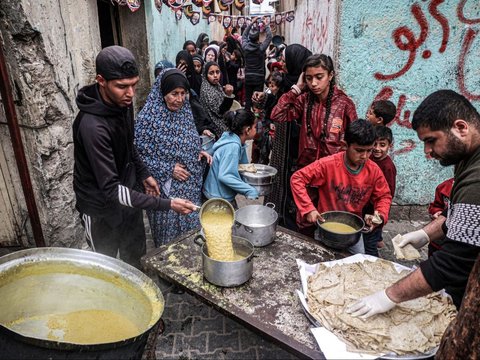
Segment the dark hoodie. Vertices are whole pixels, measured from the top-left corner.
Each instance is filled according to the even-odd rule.
[[[151,210],[168,210],[170,206],[170,200],[163,199],[141,193],[132,189],[135,185],[149,177],[150,173],[139,157],[133,143],[133,110],[132,106],[125,108],[109,105],[103,102],[96,83],[82,88],[77,95],[76,102],[80,110],[73,124],[74,154],[75,163],[74,168],[74,179],[73,183],[76,196],[76,208],[81,213],[96,217],[109,217],[116,214],[123,206]]]
[[[265,52],[271,42],[272,34],[270,26],[266,26],[266,39],[261,44],[257,41],[250,41],[249,34],[253,24],[250,24],[243,33],[242,38],[242,46],[244,51],[245,67],[245,82],[252,84],[263,84],[266,75],[265,64],[265,59],[266,55]]]

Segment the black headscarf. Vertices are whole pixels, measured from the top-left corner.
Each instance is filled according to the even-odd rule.
[[[184,73],[179,70],[174,68],[172,69],[166,70],[162,77],[161,82],[161,92],[164,97],[169,93],[175,89],[179,87],[184,88],[188,92],[190,88],[189,83]]]
[[[312,52],[303,46],[299,44],[290,44],[285,49],[285,61],[286,65],[287,73],[285,77],[285,85],[286,89],[290,89],[291,86],[297,83],[299,77],[302,72],[303,66],[307,58],[312,55]]]
[[[218,67],[219,67],[219,64],[217,62],[211,61],[209,62],[207,62],[204,67],[204,77],[207,79],[208,72],[210,67],[214,65]]]
[[[200,33],[197,39],[196,44],[197,50],[199,54],[202,54],[202,44],[206,44],[208,45],[209,40],[209,36],[205,33]]]
[[[196,74],[194,66],[193,59],[189,52],[185,50],[181,50],[183,51],[178,52],[176,58],[176,66],[178,66],[181,59],[185,61],[187,65],[186,73],[185,74],[190,84],[190,87],[198,94],[200,90],[202,80],[200,74]]]
[[[183,50],[187,50],[186,49],[188,45],[193,45],[196,49],[196,44],[195,42],[191,40],[188,40],[184,42],[183,46]]]

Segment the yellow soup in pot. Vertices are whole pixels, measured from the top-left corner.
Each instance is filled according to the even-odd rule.
[[[329,221],[322,223],[320,226],[324,229],[334,233],[341,234],[346,234],[355,233],[357,230],[353,227],[349,225],[343,223],[330,221]]]

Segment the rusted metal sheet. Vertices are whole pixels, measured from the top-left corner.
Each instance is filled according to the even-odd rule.
[[[210,284],[203,276],[201,248],[193,242],[196,232],[188,233],[169,244],[156,249],[145,256],[143,260],[146,267],[155,271],[160,277],[179,285],[208,304],[212,305],[222,312],[277,343],[285,349],[298,356],[317,359],[324,358],[309,329],[311,325],[304,314],[295,291],[302,288],[296,259],[301,259],[309,263],[328,261],[344,257],[344,254],[336,253],[326,249],[316,242],[304,236],[279,227],[274,242],[266,247],[255,249],[253,277],[246,283],[236,288],[223,288]]]

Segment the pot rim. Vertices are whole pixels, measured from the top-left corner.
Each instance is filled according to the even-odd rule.
[[[236,210],[234,216],[234,224],[237,223],[241,224],[243,226],[248,226],[246,227],[257,229],[274,225],[278,223],[278,218],[279,218],[278,214],[274,209],[270,207],[265,205],[251,204],[252,205],[247,205],[243,207]],[[257,226],[246,224],[238,220],[237,219],[236,215],[240,212],[245,212],[248,210],[241,211],[242,209],[246,209],[250,207],[250,208],[255,207],[267,208],[268,209],[275,214],[275,220],[272,222],[267,224],[263,224],[259,226],[257,224]]]
[[[320,214],[323,217],[325,215],[333,213],[339,213],[346,214],[350,216],[354,217],[360,220],[363,225],[357,230],[353,232],[345,233],[340,233],[336,232],[326,229],[321,226],[324,223],[322,223],[318,220],[316,221],[317,227],[318,227],[323,231],[333,234],[338,235],[351,235],[356,234],[363,231],[364,230],[365,224],[364,220],[359,216],[353,213],[347,211],[333,210],[331,211],[327,211]],[[327,222],[329,221],[324,221]]]
[[[21,250],[0,257],[0,272],[11,271],[24,265],[29,266],[37,262],[42,263],[49,260],[53,263],[58,262],[72,261],[74,266],[85,266],[86,263],[90,263],[104,271],[122,276],[135,287],[140,288],[139,284],[143,283],[147,287],[153,290],[153,294],[147,291],[143,294],[152,301],[160,301],[162,304],[161,308],[157,314],[152,313],[152,319],[143,332],[133,337],[112,342],[91,344],[81,344],[55,340],[44,339],[21,334],[1,324],[0,325],[0,331],[5,333],[11,335],[23,342],[48,349],[63,350],[84,350],[91,351],[104,350],[132,343],[145,336],[147,336],[154,326],[159,322],[164,311],[165,301],[161,291],[151,278],[136,268],[115,258],[95,252],[85,250],[57,247],[46,247],[42,248],[33,248]]]

